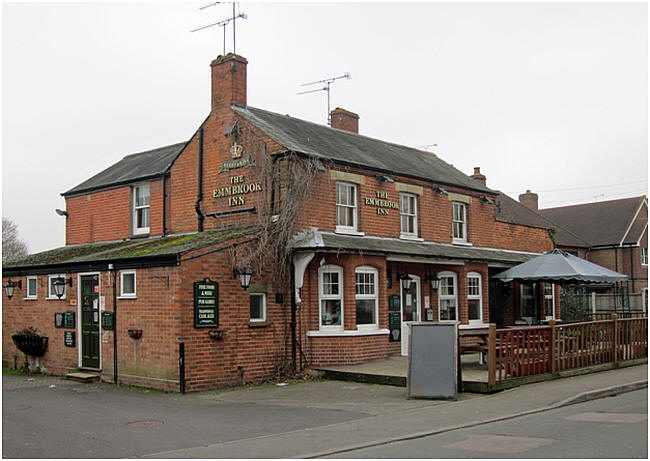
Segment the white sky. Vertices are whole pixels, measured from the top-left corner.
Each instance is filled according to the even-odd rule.
[[[438,3],[239,3],[249,19],[237,21],[237,52],[248,59],[248,101],[249,105],[326,124],[326,93],[299,95],[300,84],[350,72],[353,78],[332,83],[332,108],[339,106],[360,114],[361,134],[415,147],[438,144],[428,148],[469,175],[479,165],[490,186],[515,197],[529,188],[540,194],[540,208],[642,195],[648,190],[648,43],[647,7],[646,3],[504,4]],[[53,211],[66,205],[60,194],[129,154],[187,140],[209,112],[209,62],[223,51],[223,29],[216,27],[192,34],[188,30],[229,17],[230,4],[197,10],[211,0],[200,3],[2,3],[2,117],[3,215],[15,221],[32,252],[64,245],[64,219]],[[232,51],[232,30],[227,28],[226,52]]]

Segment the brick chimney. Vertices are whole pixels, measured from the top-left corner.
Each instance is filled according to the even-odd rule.
[[[231,104],[241,106],[245,106],[247,102],[246,94],[247,86],[247,79],[246,75],[248,61],[244,57],[231,53],[224,56],[220,56],[211,62],[211,110],[215,110],[229,108]]]
[[[538,211],[538,194],[530,192],[532,190],[526,190],[526,193],[519,195],[519,200],[521,204],[532,210],[536,212]]]
[[[483,185],[486,186],[486,176],[480,173],[480,167],[474,167],[474,174],[470,176],[470,177],[479,182]]]
[[[337,108],[331,111],[331,127],[355,133],[359,133],[358,126],[359,115],[341,108]]]

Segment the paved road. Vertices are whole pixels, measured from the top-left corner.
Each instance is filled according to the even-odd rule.
[[[447,432],[442,434],[340,453],[330,457],[339,458],[648,458],[648,410],[647,389],[564,407],[536,414],[484,425],[473,428]]]

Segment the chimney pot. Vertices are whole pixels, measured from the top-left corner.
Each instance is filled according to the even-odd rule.
[[[331,127],[347,131],[354,133],[359,133],[358,126],[359,115],[341,108],[337,108],[332,110],[330,114],[331,122]]]

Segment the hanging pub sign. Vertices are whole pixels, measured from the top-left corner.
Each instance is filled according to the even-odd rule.
[[[73,331],[64,331],[64,345],[67,347],[75,347],[75,332]]]
[[[213,328],[218,327],[218,283],[205,278],[204,280],[194,282],[194,328]]]

